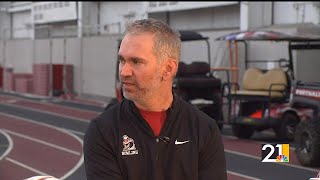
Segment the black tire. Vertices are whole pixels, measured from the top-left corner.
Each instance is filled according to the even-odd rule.
[[[239,138],[247,139],[251,137],[252,136],[254,132],[254,128],[250,126],[238,124],[233,124],[232,126],[232,130],[234,135]]]
[[[278,139],[282,140],[286,140],[293,141],[294,139],[294,138],[296,127],[298,124],[300,120],[299,119],[295,114],[291,113],[286,113],[282,116],[281,120],[281,124],[276,128],[274,130]]]
[[[320,120],[316,121],[312,120],[308,120],[300,122],[296,129],[295,140],[296,145],[297,143],[296,152],[297,156],[301,164],[305,166],[319,166],[320,164]]]

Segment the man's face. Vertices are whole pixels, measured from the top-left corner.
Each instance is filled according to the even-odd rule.
[[[152,98],[155,93],[159,90],[161,83],[161,79],[160,66],[157,62],[157,59],[152,51],[153,45],[153,35],[148,33],[144,33],[142,34],[126,35],[123,39],[120,46],[119,53],[120,64],[119,65],[119,77],[122,84],[122,88],[124,97],[130,100],[135,101],[145,102],[148,98]]]

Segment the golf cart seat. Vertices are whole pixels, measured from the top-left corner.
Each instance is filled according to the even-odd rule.
[[[177,75],[178,79],[178,86],[181,88],[220,88],[221,86],[221,81],[210,74],[210,67],[208,63],[204,62],[193,62],[189,65],[184,63],[185,62],[180,62],[178,71]]]
[[[232,96],[237,98],[252,99],[252,98],[260,100],[264,100],[281,99],[285,98],[287,94],[288,82],[286,73],[281,69],[279,68],[269,70],[263,74],[262,70],[255,68],[250,68],[244,73],[243,80],[243,89],[239,90],[234,90],[231,92]]]
[[[180,62],[179,67],[176,78],[177,80],[177,88],[184,93],[185,98],[190,100],[193,99],[201,98],[203,99],[212,100],[213,98],[214,93],[220,93],[221,89],[221,80],[216,78],[210,73],[210,67],[208,63],[204,62],[193,62],[190,64],[185,64],[184,62]]]

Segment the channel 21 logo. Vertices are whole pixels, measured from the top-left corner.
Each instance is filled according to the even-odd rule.
[[[262,144],[262,162],[289,162],[289,144]]]

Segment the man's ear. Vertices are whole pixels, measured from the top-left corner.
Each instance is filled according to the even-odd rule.
[[[177,61],[173,59],[168,59],[168,60],[164,62],[164,68],[162,76],[163,80],[171,80],[174,76],[176,74],[178,66]]]

